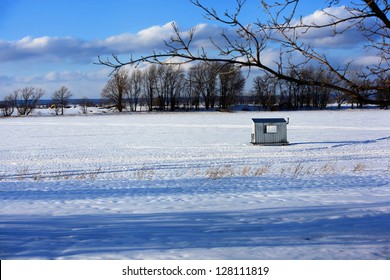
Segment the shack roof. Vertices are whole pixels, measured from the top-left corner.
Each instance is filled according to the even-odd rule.
[[[255,123],[287,123],[287,121],[283,118],[254,118],[251,120]]]

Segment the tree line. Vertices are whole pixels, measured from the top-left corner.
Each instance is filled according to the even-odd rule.
[[[329,103],[337,104],[338,108],[347,103],[361,107],[367,104],[364,100],[369,98],[377,100],[381,108],[387,108],[390,98],[389,92],[384,90],[368,90],[359,94],[364,95],[365,99],[359,99],[338,90],[314,84],[303,84],[278,78],[268,73],[257,76],[253,79],[252,86],[249,93],[244,93],[244,89],[247,78],[242,72],[240,67],[230,64],[224,64],[217,62],[206,62],[202,61],[195,64],[186,71],[180,65],[164,64],[152,64],[143,70],[137,69],[130,71],[126,69],[121,69],[115,73],[104,88],[101,94],[103,98],[109,99],[119,112],[128,107],[131,111],[135,111],[142,106],[146,106],[147,110],[174,111],[178,109],[191,110],[198,110],[202,108],[207,110],[216,108],[227,109],[231,106],[245,103],[253,105],[263,110],[294,110],[311,108],[318,109],[325,109]],[[322,67],[307,66],[297,70],[291,71],[290,75],[304,76],[306,80],[314,80],[326,83],[333,83],[335,78],[333,73]],[[389,88],[390,78],[366,82],[375,83],[382,89]]]
[[[245,84],[248,79],[242,72],[240,67],[230,64],[224,64],[217,62],[198,62],[185,71],[181,65],[153,64],[143,69],[121,69],[113,74],[102,90],[101,95],[108,105],[121,112],[125,109],[132,111],[143,110],[171,111],[180,110],[220,109],[225,110],[234,105],[249,104],[263,110],[295,110],[311,108],[316,109],[325,109],[329,103],[336,104],[340,108],[342,104],[347,103],[361,107],[366,104],[362,100],[333,89],[316,85],[303,84],[278,78],[268,73],[264,73],[254,78],[249,92],[244,92]],[[3,116],[12,116],[16,110],[18,115],[30,115],[45,92],[42,88],[26,87],[14,91],[5,97],[0,106]],[[390,80],[388,76],[387,79],[380,79],[366,82],[374,83],[380,88],[388,90],[368,90],[364,93],[360,92],[366,99],[375,98],[382,109],[387,107],[390,100]],[[304,76],[306,80],[314,79],[326,83],[332,83],[335,78],[332,72],[320,67],[308,66],[295,71],[291,76],[295,75]],[[71,91],[65,86],[61,86],[58,90],[54,91],[51,97],[51,106],[57,115],[63,115],[72,95]],[[86,97],[79,101],[83,113],[87,113],[87,106],[92,105]]]
[[[174,111],[178,108],[188,110],[192,109],[197,110],[204,106],[206,110],[218,107],[225,109],[235,104],[237,97],[242,95],[245,85],[246,78],[238,67],[231,65],[223,65],[219,63],[208,63],[204,62],[197,64],[186,70],[179,66],[175,65],[151,65],[143,70],[137,69],[130,71],[126,69],[121,69],[115,73],[102,90],[101,97],[111,100],[111,101],[120,113],[127,105],[131,111],[136,111],[141,105],[146,106],[147,110]]]
[[[343,91],[324,86],[314,84],[299,83],[295,81],[280,79],[269,73],[265,73],[264,75],[256,77],[253,82],[252,95],[254,98],[254,104],[257,104],[266,110],[275,110],[280,109],[291,110],[295,110],[311,108],[316,109],[324,109],[330,104],[336,104],[338,108],[347,103],[353,108],[355,106],[360,108],[374,101],[381,109],[387,109],[390,101],[390,76],[384,78],[373,80],[365,80],[355,83],[364,83],[371,84],[373,88],[365,90],[360,89],[358,95],[365,98],[359,98],[355,95],[348,95]],[[336,83],[337,79],[333,73],[322,67],[315,67],[311,65],[298,69],[290,70],[289,76],[303,77],[307,81],[311,80],[326,84]],[[355,80],[362,78],[356,74]]]
[[[16,109],[18,115],[23,116],[30,115],[37,106],[40,100],[45,93],[44,89],[33,87],[28,87],[28,86],[21,89],[14,90],[13,92],[6,96],[4,98],[2,102],[0,102],[0,108],[2,111],[3,116],[9,116],[13,115]],[[62,86],[52,94],[52,107],[55,111],[56,115],[64,115],[64,108],[67,106],[72,95],[71,91],[65,86]]]

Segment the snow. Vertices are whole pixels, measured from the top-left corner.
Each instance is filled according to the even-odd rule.
[[[54,117],[38,111],[34,117],[0,118],[0,259],[390,259],[390,111],[368,109],[361,110],[283,112],[197,113],[137,113],[121,115],[107,114],[60,116]],[[289,146],[257,146],[249,143],[252,129],[252,118],[289,116],[288,135]]]

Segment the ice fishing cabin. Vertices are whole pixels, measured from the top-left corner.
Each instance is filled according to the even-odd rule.
[[[251,136],[251,143],[259,145],[288,145],[287,136],[287,124],[289,123],[289,119],[285,120],[284,118],[252,118],[253,124],[253,130]]]

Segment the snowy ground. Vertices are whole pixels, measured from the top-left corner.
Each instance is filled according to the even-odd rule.
[[[390,259],[390,111],[371,110],[218,113],[166,113],[53,117],[0,118],[0,259]],[[291,117],[288,129],[289,146],[254,146],[249,143],[252,126],[251,117]]]

